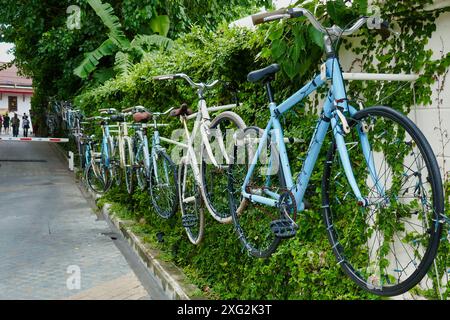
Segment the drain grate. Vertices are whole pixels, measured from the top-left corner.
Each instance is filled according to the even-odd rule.
[[[108,237],[113,240],[117,240],[117,233],[113,232],[102,232],[101,234]]]
[[[35,159],[0,159],[0,162],[20,162],[24,163],[29,162],[36,162],[43,163],[48,162],[47,160]]]

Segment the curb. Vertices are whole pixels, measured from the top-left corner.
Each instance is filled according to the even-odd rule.
[[[110,211],[111,204],[105,204],[102,209],[102,212],[105,219],[111,223],[118,229],[147,268],[152,275],[159,283],[167,295],[172,300],[182,300],[201,299],[194,293],[200,290],[195,286],[186,282],[186,277],[181,270],[172,263],[163,261],[157,258],[161,254],[159,250],[154,249],[143,243],[141,239],[131,231],[129,227],[130,221],[124,221],[114,216]]]
[[[133,221],[122,220],[114,215],[110,209],[112,204],[105,203],[103,207],[99,208],[104,219],[118,230],[148,270],[164,291],[170,300],[204,300],[205,298],[198,295],[199,288],[187,281],[187,277],[175,264],[157,259],[162,254],[159,250],[152,248],[146,244],[135,234],[131,230],[129,226],[135,222]],[[80,185],[94,201],[98,208],[97,201],[101,196],[86,188],[84,184],[80,182]]]
[[[184,273],[175,264],[157,259],[162,254],[159,250],[152,248],[146,244],[135,234],[130,230],[129,226],[133,221],[122,220],[114,216],[110,209],[112,204],[107,203],[100,209],[96,201],[102,197],[91,190],[81,181],[77,184],[84,190],[86,195],[89,195],[94,202],[96,207],[101,210],[101,214],[106,221],[117,229],[127,241],[130,246],[150,273],[159,284],[167,296],[172,300],[178,300],[207,299],[198,295],[199,288],[188,282]],[[56,153],[67,162],[68,158],[62,148],[56,145],[51,144]],[[75,173],[77,168],[75,167]]]

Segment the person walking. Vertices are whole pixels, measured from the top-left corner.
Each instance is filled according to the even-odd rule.
[[[24,115],[23,119],[22,120],[23,135],[24,137],[28,137],[28,131],[30,127],[30,123],[28,117],[29,116]]]
[[[5,116],[3,118],[4,133],[7,134],[9,134],[10,118],[8,114],[5,114]]]
[[[0,113],[0,134],[1,136],[3,125],[3,120],[4,122],[3,117]]]
[[[17,115],[17,113],[15,113],[13,118],[12,119],[11,123],[13,130],[13,137],[18,137],[20,124],[20,120]]]

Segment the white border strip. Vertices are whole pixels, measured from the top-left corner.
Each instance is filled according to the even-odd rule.
[[[414,74],[388,74],[368,73],[343,73],[343,76],[344,80],[357,80],[368,81],[372,80],[383,81],[404,81],[411,82],[416,81],[419,77],[418,75]]]
[[[0,141],[11,141],[30,142],[44,142],[63,143],[67,142],[70,140],[67,138],[44,138],[26,137],[0,137]]]

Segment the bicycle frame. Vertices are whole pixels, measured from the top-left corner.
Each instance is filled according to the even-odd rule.
[[[106,166],[109,170],[111,165],[111,160],[109,156],[110,154],[109,150],[110,146],[108,144],[110,136],[111,138],[110,131],[110,126],[109,124],[106,124],[102,125],[102,134],[101,155],[103,159],[105,167]],[[114,150],[111,150],[111,155],[113,151]]]
[[[209,141],[210,130],[209,130],[211,122],[209,112],[212,112],[224,110],[228,110],[234,108],[237,104],[231,104],[229,105],[208,107],[204,98],[200,96],[200,99],[198,103],[198,112],[186,117],[181,117],[181,121],[184,129],[184,135],[186,143],[184,143],[158,136],[161,142],[162,141],[179,146],[188,151],[184,160],[185,161],[191,164],[197,184],[201,184],[201,178],[199,164],[195,153],[194,144],[197,138],[198,134],[200,134],[202,144],[205,148],[208,159],[214,166],[218,167],[219,165],[214,156],[211,145]],[[222,139],[218,139],[220,149],[224,159],[228,165],[230,161],[224,145]],[[195,119],[193,130],[190,132],[187,125],[187,120]]]
[[[356,109],[348,104],[345,86],[338,58],[330,56],[325,63],[326,71],[326,80],[322,75],[318,75],[310,82],[278,106],[274,103],[269,103],[270,118],[251,163],[241,190],[243,197],[255,202],[274,207],[278,206],[279,195],[264,189],[264,193],[270,197],[248,193],[246,189],[270,132],[274,129],[276,134],[271,137],[276,143],[287,189],[293,193],[297,204],[297,211],[304,210],[303,199],[313,170],[330,125],[336,142],[338,153],[348,181],[357,199],[359,205],[363,206],[367,205],[367,201],[363,196],[357,184],[349,158],[344,138],[347,124],[342,112],[347,112],[352,116],[356,113]],[[279,118],[283,114],[290,110],[296,104],[325,84],[328,79],[332,81],[321,115],[310,143],[309,150],[296,183],[294,183],[282,131],[282,127]],[[367,136],[359,123],[358,130],[362,145],[364,156],[368,165],[371,177],[381,194],[385,193],[378,182],[379,178],[375,175],[373,156]],[[269,177],[265,184],[271,183]],[[270,169],[272,163],[268,163]]]
[[[152,145],[150,158],[148,155],[148,151],[147,152],[147,156],[144,155],[147,163],[148,160],[148,167],[150,170],[150,166],[153,166],[153,171],[155,176],[155,180],[158,185],[160,181],[159,173],[157,169],[157,161],[158,151],[161,150],[166,150],[160,145],[161,139],[158,129],[157,130],[158,124],[156,123],[156,119],[154,119],[154,130],[152,138]],[[165,180],[162,181],[169,181],[169,173],[165,162],[164,164],[164,170]],[[148,139],[144,139],[144,144],[146,144]],[[147,145],[147,150],[148,150],[148,146]]]

